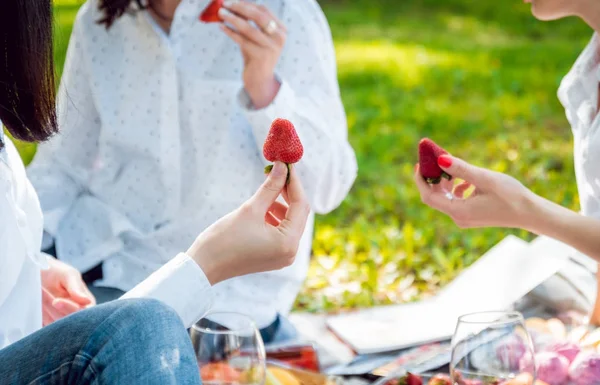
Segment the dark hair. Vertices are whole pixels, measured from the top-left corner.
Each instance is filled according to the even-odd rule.
[[[56,95],[52,37],[52,0],[1,0],[0,5],[0,119],[14,138],[31,142],[44,141],[57,131],[55,99]]]
[[[99,0],[99,8],[103,15],[101,19],[97,22],[100,24],[104,24],[107,29],[111,27],[114,22],[119,18],[127,11],[128,11],[133,3],[137,4],[138,9],[144,9],[146,8],[142,1],[143,0]]]

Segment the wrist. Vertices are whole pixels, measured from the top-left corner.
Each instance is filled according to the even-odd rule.
[[[534,193],[529,190],[527,190],[523,198],[520,210],[521,214],[519,217],[519,223],[517,227],[539,235],[542,230],[542,226],[547,215],[546,208],[546,203],[545,199]]]
[[[270,105],[274,100],[279,92],[281,84],[274,74],[272,74],[265,79],[259,79],[255,78],[245,81],[244,87],[250,98],[253,106],[256,109],[262,109]]]
[[[211,285],[214,285],[226,279],[222,277],[222,272],[227,270],[222,269],[219,265],[218,258],[214,258],[214,253],[210,252],[202,240],[197,240],[186,253],[201,269],[203,271]]]

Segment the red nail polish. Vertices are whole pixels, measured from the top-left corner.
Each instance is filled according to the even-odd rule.
[[[452,165],[452,161],[451,157],[444,155],[440,155],[442,156],[438,157],[438,165],[443,168],[450,168]]]

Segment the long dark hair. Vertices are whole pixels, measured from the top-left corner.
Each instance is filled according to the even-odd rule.
[[[52,38],[52,0],[0,0],[0,119],[12,136],[18,139],[31,142],[44,141],[57,131],[55,99],[56,94]]]
[[[107,29],[111,27],[114,22],[119,18],[127,11],[129,10],[133,3],[139,9],[143,9],[147,7],[142,0],[99,0],[99,8],[103,15],[101,19],[97,23],[105,25]]]

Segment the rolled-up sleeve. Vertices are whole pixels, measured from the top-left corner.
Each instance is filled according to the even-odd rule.
[[[182,253],[177,256],[124,295],[121,299],[134,298],[149,298],[158,300],[173,308],[181,318],[183,322],[188,328],[209,312],[213,304],[214,298],[210,282],[201,268],[188,256]]]
[[[277,96],[270,105],[262,109],[254,109],[248,96],[243,89],[240,93],[239,100],[252,127],[257,145],[261,148],[268,134],[271,122],[277,118],[284,118],[293,122],[305,149],[304,157],[297,166],[313,210],[318,213],[325,214],[335,209],[345,198],[352,186],[357,174],[357,164],[355,154],[349,142],[346,117],[339,90],[334,48],[330,30],[324,15],[317,3],[311,0],[297,2],[285,1],[282,18],[288,29],[288,39],[277,68],[277,73],[281,86]]]

